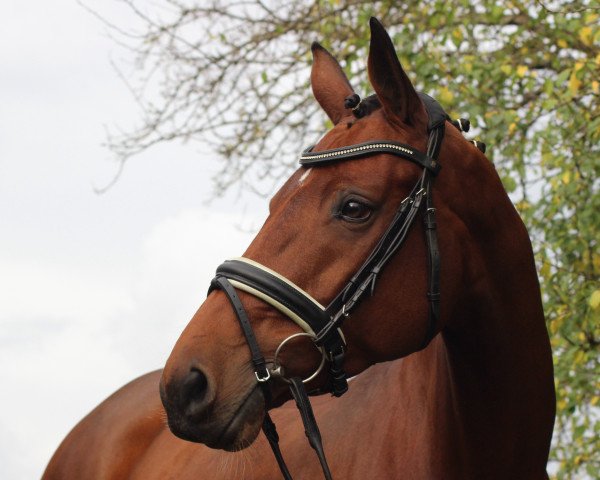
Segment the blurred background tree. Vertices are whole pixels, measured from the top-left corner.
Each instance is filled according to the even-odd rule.
[[[359,94],[369,93],[366,71],[370,16],[377,16],[390,31],[402,62],[418,89],[436,97],[453,117],[468,116],[476,127],[474,133],[488,145],[488,158],[494,162],[506,188],[530,230],[539,269],[548,326],[553,346],[557,395],[557,418],[550,468],[555,478],[600,478],[600,262],[598,226],[600,218],[600,5],[597,0],[567,1],[418,0],[396,1],[324,0],[283,1],[267,0],[160,0],[151,4],[129,0],[122,2],[137,13],[141,26],[136,30],[103,18],[114,38],[126,48],[131,62],[117,65],[139,103],[142,113],[140,125],[109,136],[109,146],[123,165],[130,157],[163,141],[190,140],[212,148],[222,159],[222,170],[214,177],[217,194],[233,187],[268,195],[296,166],[298,152],[324,131],[328,123],[311,95],[309,85],[310,43],[317,39],[340,60]],[[148,92],[159,93],[160,102],[150,102]]]

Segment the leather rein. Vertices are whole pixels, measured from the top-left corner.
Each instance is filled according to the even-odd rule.
[[[370,254],[345,286],[326,307],[322,305],[298,286],[276,272],[252,260],[243,257],[226,261],[218,267],[208,292],[218,289],[225,293],[238,319],[249,347],[257,381],[262,388],[267,405],[270,398],[269,382],[274,376],[287,382],[301,415],[309,443],[316,452],[327,480],[332,478],[324,454],[320,433],[314,417],[305,385],[319,374],[327,364],[328,381],[325,387],[310,393],[330,392],[338,398],[348,390],[347,377],[343,367],[346,345],[340,326],[368,292],[372,295],[380,272],[404,242],[422,206],[426,209],[423,215],[428,255],[428,288],[427,295],[429,306],[427,329],[422,348],[434,337],[439,317],[440,292],[439,287],[440,258],[436,230],[435,210],[432,199],[431,182],[441,169],[438,159],[448,117],[437,101],[427,95],[419,93],[429,117],[427,150],[425,154],[408,145],[388,140],[370,142],[334,149],[314,152],[311,147],[305,150],[300,157],[300,165],[307,167],[316,167],[342,161],[386,153],[400,157],[421,166],[424,170],[410,193],[400,204],[392,221]],[[268,364],[261,351],[244,307],[235,290],[242,290],[268,303],[296,323],[304,331],[285,338],[276,351],[273,361]],[[299,336],[308,336],[322,355],[322,361],[316,371],[306,379],[286,378],[283,368],[278,362],[279,352],[288,341]],[[284,479],[292,480],[279,448],[277,431],[267,410],[263,423],[263,430],[272,448]]]

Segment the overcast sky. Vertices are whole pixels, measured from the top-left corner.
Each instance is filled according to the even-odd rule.
[[[197,145],[163,145],[130,161],[118,183],[104,195],[95,195],[93,187],[104,185],[117,170],[110,153],[102,147],[105,126],[130,126],[139,119],[131,96],[110,65],[110,60],[119,60],[125,53],[107,36],[101,23],[72,0],[49,1],[4,2],[0,35],[0,461],[0,477],[14,480],[39,478],[50,456],[73,425],[111,392],[142,373],[161,367],[183,327],[203,300],[214,269],[225,258],[241,254],[253,235],[241,231],[257,229],[266,215],[267,202],[249,198],[216,200],[207,206],[216,159]],[[112,2],[102,2],[103,13],[127,23],[127,10]]]

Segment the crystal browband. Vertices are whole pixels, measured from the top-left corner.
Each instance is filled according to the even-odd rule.
[[[435,175],[439,172],[440,166],[437,161],[422,152],[418,151],[407,145],[398,142],[388,141],[373,141],[364,143],[357,144],[341,148],[312,152],[314,146],[310,147],[303,152],[300,158],[300,164],[304,166],[315,166],[338,161],[363,157],[372,155],[376,153],[385,153],[395,155],[409,160],[425,168]]]

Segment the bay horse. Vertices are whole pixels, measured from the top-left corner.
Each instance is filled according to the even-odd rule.
[[[555,403],[552,361],[531,245],[526,229],[508,197],[491,162],[444,118],[436,128],[446,128],[437,153],[430,155],[431,112],[404,72],[386,30],[372,18],[368,72],[375,96],[360,103],[340,65],[323,47],[314,43],[311,83],[315,98],[335,126],[302,158],[310,159],[293,174],[271,200],[269,217],[240,260],[230,264],[261,271],[283,289],[288,287],[313,307],[330,303],[382,241],[404,205],[427,200],[427,210],[415,207],[416,217],[426,221],[409,223],[401,245],[369,282],[371,287],[350,312],[343,309],[327,330],[343,342],[345,374],[354,377],[343,397],[344,378],[331,388],[335,357],[317,341],[317,332],[289,340],[302,329],[280,303],[247,288],[221,269],[206,299],[179,338],[163,370],[138,378],[105,400],[71,431],[50,461],[43,479],[279,479],[283,476],[264,436],[259,435],[268,409],[278,427],[281,450],[294,479],[322,479],[321,467],[308,446],[285,379],[313,377],[306,384],[310,392],[334,391],[340,398],[324,395],[311,397],[333,478],[342,479],[544,479],[554,421]],[[436,271],[437,252],[431,248],[434,212],[441,264]],[[365,155],[353,156],[349,152],[363,145],[377,145]],[[414,187],[431,170],[431,190]],[[408,149],[413,156],[382,150],[381,145]],[[251,344],[266,355],[258,368]],[[338,150],[343,160],[319,162],[319,155],[329,161]]]

